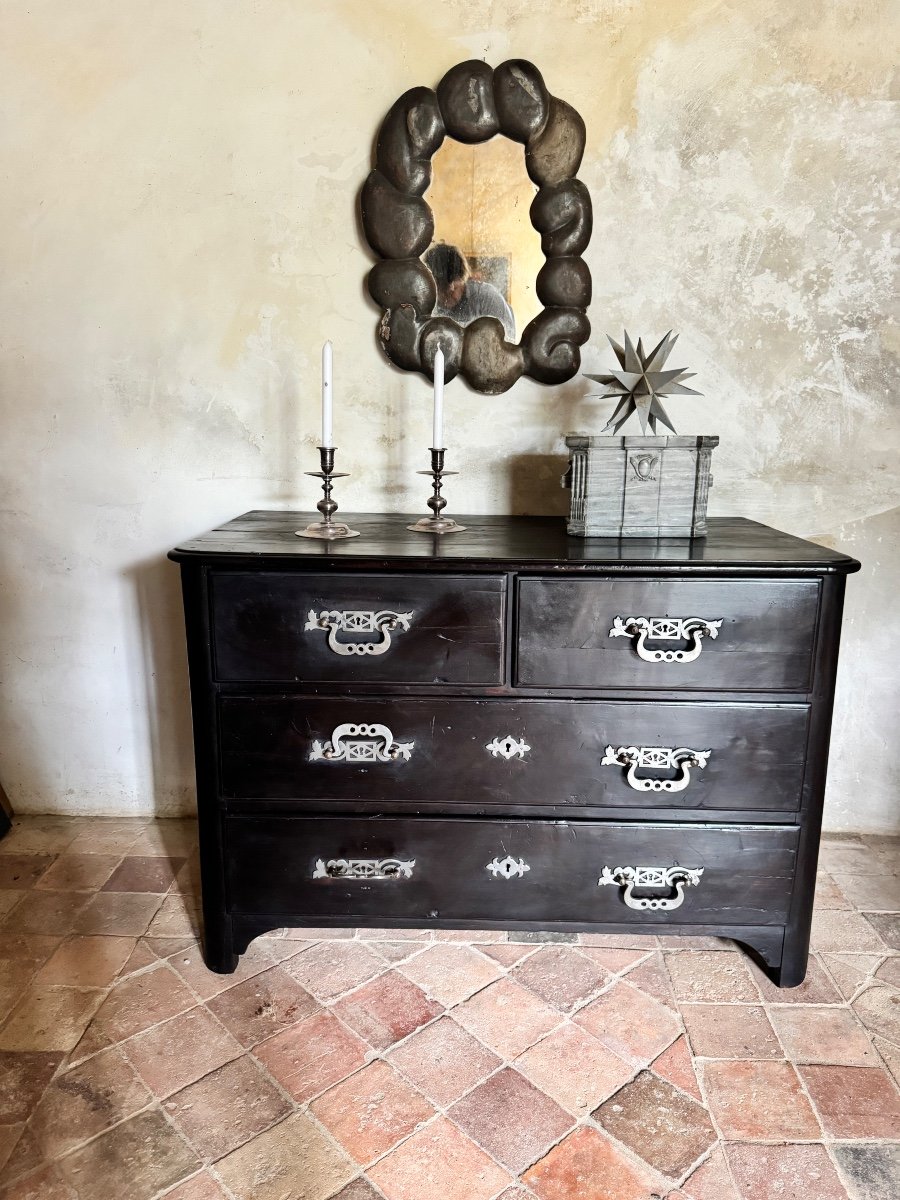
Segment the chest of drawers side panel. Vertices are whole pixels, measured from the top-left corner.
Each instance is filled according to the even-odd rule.
[[[235,969],[239,957],[235,952],[231,918],[227,909],[225,875],[226,868],[218,766],[218,739],[216,709],[216,692],[212,675],[210,616],[207,567],[197,560],[188,560],[181,563],[181,577],[185,617],[195,762],[201,871],[204,958],[212,970],[228,973]]]

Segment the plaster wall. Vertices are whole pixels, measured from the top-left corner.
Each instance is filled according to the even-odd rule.
[[[374,340],[377,315],[362,287],[369,264],[354,210],[380,118],[399,93],[468,57],[533,59],[555,93],[580,109],[589,133],[583,177],[594,199],[592,338],[584,369],[609,363],[603,332],[682,333],[672,365],[692,367],[705,397],[672,403],[680,431],[720,434],[711,511],[745,515],[859,554],[865,569],[850,580],[827,815],[831,829],[900,829],[896,735],[900,531],[895,390],[900,334],[891,310],[898,120],[889,89],[898,40],[897,7],[888,0],[567,0],[407,0],[159,0],[142,6],[106,0],[5,0],[0,11],[3,188],[0,200],[0,678],[0,778],[18,811],[178,814],[192,806],[191,747],[177,570],[163,558],[170,545],[252,507],[311,507],[318,496],[301,469],[313,467],[321,343],[335,342],[336,438],[341,449],[345,509],[419,510],[431,405],[425,381],[387,366]],[[451,383],[446,399],[455,511],[563,512],[558,479],[566,430],[600,428],[609,406],[587,398],[591,385],[578,378],[555,390],[524,381],[496,400]]]

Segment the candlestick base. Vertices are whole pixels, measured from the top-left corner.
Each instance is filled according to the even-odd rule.
[[[309,471],[304,474],[321,479],[323,488],[323,499],[318,502],[317,507],[323,519],[312,523],[303,530],[296,530],[294,536],[324,540],[344,539],[359,536],[359,531],[355,531],[342,521],[334,522],[333,516],[338,507],[337,503],[332,499],[333,479],[346,477],[348,473],[334,472],[334,463],[336,448],[319,446],[321,471]]]
[[[432,465],[430,470],[423,470],[416,473],[431,476],[433,483],[433,494],[427,501],[427,505],[432,511],[432,516],[423,518],[407,527],[410,531],[441,535],[463,531],[466,528],[450,518],[441,515],[447,502],[441,493],[443,479],[447,475],[452,475],[457,473],[444,470],[445,449],[431,447],[430,452]]]

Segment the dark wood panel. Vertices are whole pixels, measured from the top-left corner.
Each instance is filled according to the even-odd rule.
[[[809,689],[819,591],[815,581],[641,579],[616,577],[586,580],[522,578],[518,587],[518,637],[515,682],[522,687],[659,688],[743,690],[803,692]],[[715,637],[701,637],[699,657],[687,662],[647,662],[638,655],[635,637],[611,636],[617,617],[673,618],[723,621]],[[688,649],[690,640],[648,642],[647,651]]]
[[[229,905],[234,913],[290,916],[298,925],[325,917],[409,918],[466,922],[490,912],[492,920],[611,922],[709,925],[774,925],[786,920],[796,858],[797,829],[663,825],[636,826],[575,822],[361,819],[321,818],[229,819],[226,823]],[[696,886],[687,886],[681,906],[666,911],[636,910],[625,905],[622,887],[597,884],[605,867],[670,867],[676,865],[703,872]],[[382,879],[314,878],[320,864],[339,859],[412,862],[411,875]],[[525,863],[529,870],[509,878],[491,871],[489,864],[508,858]],[[655,888],[640,895],[669,896],[671,889]]]
[[[213,572],[211,576],[215,670],[219,680],[232,681],[414,682],[432,684],[496,685],[502,682],[505,609],[505,576],[431,578],[398,574],[390,575],[309,574],[268,572]],[[409,627],[359,632],[339,628],[330,646],[328,629],[307,627],[310,618],[324,614],[382,614],[388,612],[404,615]],[[377,654],[341,653],[349,645],[382,645],[387,635],[387,649]]]
[[[431,804],[504,808],[553,805],[645,808],[654,801],[700,815],[712,809],[797,810],[801,794],[808,714],[806,705],[747,705],[540,700],[347,699],[226,695],[219,700],[222,786],[226,796],[237,798],[330,800],[375,803],[381,811]],[[607,747],[660,747],[710,752],[705,768],[687,767],[689,785],[678,791],[646,791],[630,786],[624,765],[602,764]],[[346,755],[386,750],[391,741],[406,748],[387,761],[319,757],[337,729],[348,724],[356,728],[380,726],[391,733],[350,734]],[[685,768],[641,767],[637,779],[676,780]],[[503,743],[506,737],[527,748],[522,755]]]
[[[644,565],[663,568],[692,569],[776,570],[856,571],[860,565],[847,555],[792,536],[742,517],[710,517],[707,537],[643,539],[577,538],[568,536],[564,517],[520,517],[453,514],[467,527],[463,532],[439,538],[409,532],[406,526],[423,514],[341,514],[362,534],[359,538],[323,543],[295,537],[294,531],[305,526],[316,514],[279,511],[252,511],[210,532],[184,542],[170,554],[175,560],[196,556],[236,556],[250,560],[283,559],[311,565],[369,566],[375,564],[440,570],[466,564],[506,568],[544,564],[560,570]]]

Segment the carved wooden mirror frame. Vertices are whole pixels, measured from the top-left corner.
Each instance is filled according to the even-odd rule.
[[[478,392],[493,394],[504,392],[524,375],[550,385],[571,379],[580,368],[580,347],[589,338],[590,325],[585,313],[591,297],[591,276],[583,257],[593,228],[589,190],[576,177],[585,148],[585,124],[569,104],[549,94],[538,68],[525,60],[511,60],[494,69],[476,59],[453,66],[434,90],[420,86],[405,92],[388,111],[378,134],[374,167],[361,192],[361,216],[366,239],[380,259],[368,275],[369,294],[384,309],[378,332],[386,355],[396,366],[432,377],[436,349],[444,350],[446,380],[459,374]],[[499,134],[524,144],[525,169],[538,188],[529,212],[546,260],[536,279],[536,293],[544,308],[523,330],[519,344],[506,342],[500,320],[482,316],[463,328],[449,317],[433,316],[437,295],[434,278],[420,258],[433,242],[435,220],[424,195],[432,180],[432,158],[447,136],[474,145]]]

